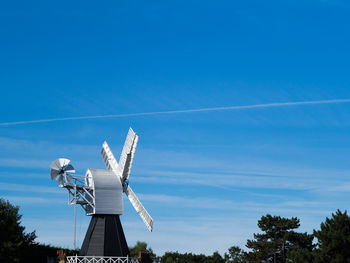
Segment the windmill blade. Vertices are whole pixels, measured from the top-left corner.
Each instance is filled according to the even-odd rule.
[[[102,146],[101,153],[103,159],[106,166],[108,170],[112,170],[117,171],[118,167],[118,164],[115,158],[106,141],[105,141]]]
[[[129,154],[127,154],[127,156],[124,168],[122,175],[122,180],[128,180],[130,174],[133,161],[135,153],[138,140],[138,137],[137,134],[135,138]]]
[[[65,158],[60,158],[58,159],[57,159],[51,163],[50,168],[50,169],[57,170],[61,170],[62,168],[70,165],[70,167],[72,167],[74,169],[70,164],[70,160]]]
[[[69,164],[70,160],[65,158],[59,158],[58,161],[59,165],[62,167],[68,164]]]
[[[121,174],[122,178],[122,181],[127,180],[129,177],[133,160],[138,140],[138,137],[134,131],[130,128],[123,148],[119,161],[119,170]]]
[[[59,158],[52,162],[50,166],[50,174],[52,181],[57,175],[68,172],[73,173],[75,172],[75,171],[74,167],[70,164],[70,160],[65,158]]]
[[[149,231],[152,232],[153,228],[153,220],[141,203],[135,194],[132,190],[130,186],[129,185],[125,191],[125,193],[138,214],[139,214]]]
[[[50,170],[50,174],[52,181],[59,173],[59,171],[57,170],[52,169]]]
[[[69,164],[66,165],[62,167],[62,169],[64,172],[75,173],[75,170],[73,166],[69,163]]]
[[[57,183],[61,185],[63,184],[63,176],[64,175],[60,174],[59,175],[56,179]]]

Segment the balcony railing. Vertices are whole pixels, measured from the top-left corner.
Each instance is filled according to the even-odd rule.
[[[107,257],[89,256],[70,256],[66,257],[66,262],[69,263],[139,263],[138,259],[133,258],[129,257]]]

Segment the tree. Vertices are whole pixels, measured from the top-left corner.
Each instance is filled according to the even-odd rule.
[[[139,252],[146,252],[150,253],[151,260],[152,258],[153,260],[156,256],[153,252],[152,248],[148,247],[147,243],[145,242],[137,241],[134,247],[129,247],[130,255],[131,257],[136,258],[139,256]]]
[[[206,261],[203,262],[208,263],[225,263],[225,259],[216,251],[217,252],[214,252],[212,256],[208,256],[206,260]]]
[[[229,254],[225,253],[224,258],[226,263],[243,263],[245,262],[244,257],[244,252],[240,247],[236,246],[233,246],[228,249]]]
[[[164,263],[225,263],[225,259],[223,259],[221,255],[217,252],[214,252],[211,256],[207,256],[202,254],[196,255],[197,254],[188,253],[182,254],[178,252],[166,252],[161,258],[161,262]]]
[[[27,251],[29,246],[34,243],[35,237],[36,239],[35,231],[30,233],[24,233],[25,227],[21,225],[21,219],[22,215],[19,214],[19,206],[14,206],[4,199],[0,198],[0,262],[21,262],[21,256],[23,253],[23,251]]]
[[[287,218],[282,218],[279,216],[272,216],[268,214],[268,215],[262,217],[258,222],[259,227],[263,233],[261,234],[254,234],[254,240],[248,240],[246,245],[251,251],[245,254],[245,260],[251,263],[255,262],[258,263],[264,262],[279,263],[292,262],[292,256],[296,257],[293,252],[301,249],[305,249],[308,251],[312,251],[314,245],[312,244],[313,236],[306,233],[298,233],[293,230],[296,229],[300,226],[300,221],[297,217]]]
[[[286,262],[304,263],[314,263],[314,251],[309,249],[304,248],[300,248],[290,251],[288,254],[288,260],[290,260]]]
[[[316,263],[343,263],[350,262],[350,218],[347,213],[347,210],[343,213],[338,209],[334,215],[332,212],[332,218],[326,218],[326,221],[321,223],[319,231],[314,230],[314,235],[318,241],[317,247],[315,255],[316,259],[315,260]]]

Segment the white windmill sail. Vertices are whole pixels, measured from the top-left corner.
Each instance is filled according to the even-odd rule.
[[[131,167],[133,160],[138,140],[138,137],[134,131],[130,128],[120,157],[119,162],[119,171],[121,175],[123,181],[128,179],[130,174]]]
[[[103,159],[106,166],[108,170],[112,170],[117,171],[118,169],[118,164],[115,158],[106,141],[103,144],[101,152],[102,156]]]
[[[150,232],[152,232],[153,228],[153,220],[141,203],[135,194],[132,190],[130,186],[128,186],[128,187],[125,191],[126,194],[136,211],[140,216],[144,222]]]
[[[134,141],[131,148],[129,154],[128,152],[126,160],[122,174],[122,180],[128,180],[130,174],[133,161],[135,153],[138,140],[138,136],[136,135],[134,139]]]

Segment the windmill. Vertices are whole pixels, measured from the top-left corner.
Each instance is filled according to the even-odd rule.
[[[119,217],[123,214],[123,194],[124,192],[133,206],[142,219],[149,231],[153,230],[153,220],[141,203],[129,185],[129,178],[131,169],[138,140],[138,135],[130,128],[118,163],[108,145],[107,142],[103,142],[101,153],[106,169],[87,169],[85,176],[76,175],[73,167],[68,159],[61,158],[54,161],[51,165],[51,179],[56,179],[60,187],[68,189],[68,204],[78,204],[82,206],[88,216],[92,216],[90,223],[79,254],[81,256],[102,256],[125,257],[129,256],[129,251]]]

